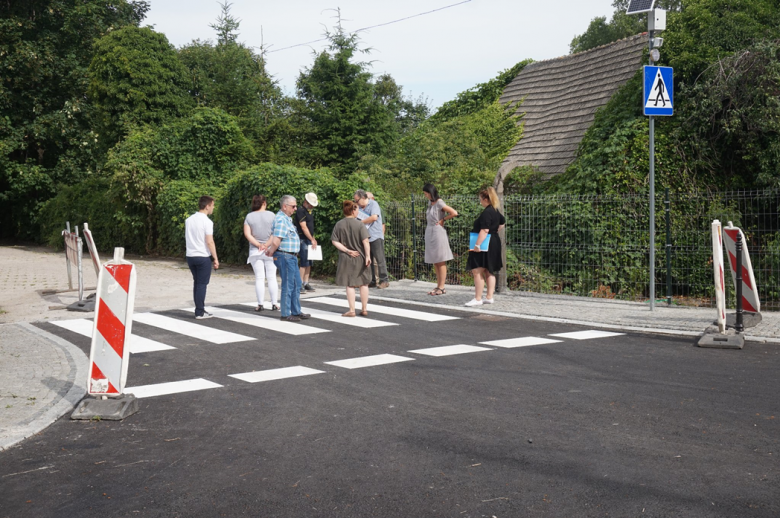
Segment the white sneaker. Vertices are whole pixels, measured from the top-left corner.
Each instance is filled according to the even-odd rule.
[[[482,300],[472,299],[472,300],[464,304],[468,307],[478,306],[483,304],[483,302]]]
[[[194,318],[199,319],[205,319],[212,318],[213,316],[213,314],[204,311],[204,314],[200,316],[197,316]]]
[[[493,304],[495,302],[494,299],[490,299],[486,298],[482,300],[483,304]]]

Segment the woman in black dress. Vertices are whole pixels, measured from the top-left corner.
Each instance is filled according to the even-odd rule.
[[[468,306],[478,306],[484,304],[490,304],[494,302],[493,296],[496,283],[496,277],[503,265],[500,240],[498,234],[499,227],[504,223],[504,217],[498,212],[499,201],[495,189],[491,187],[479,192],[480,202],[484,208],[483,212],[475,222],[472,231],[478,235],[474,249],[469,251],[466,269],[472,272],[475,284],[475,297],[464,305]],[[489,233],[490,237],[488,248],[485,252],[479,246],[486,240]],[[487,284],[487,297],[482,300],[482,294],[485,284]]]

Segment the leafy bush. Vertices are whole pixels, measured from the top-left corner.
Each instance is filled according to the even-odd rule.
[[[220,200],[222,192],[208,182],[193,182],[185,180],[175,180],[164,185],[157,197],[156,212],[159,218],[158,229],[157,252],[164,255],[175,256],[179,257],[184,256],[186,250],[185,237],[185,220],[198,210],[198,201],[201,196],[208,195]]]
[[[75,185],[61,187],[55,197],[45,202],[39,216],[42,238],[47,245],[62,249],[64,244],[60,233],[65,227],[65,222],[69,221],[72,228],[77,225],[82,228],[84,222],[88,223],[99,250],[109,252],[115,247],[123,247],[129,252],[144,252],[145,237],[143,223],[126,212],[118,194],[112,189],[109,180],[101,178],[92,178]]]
[[[343,200],[351,199],[356,189],[361,188],[373,191],[381,201],[382,192],[376,190],[373,184],[357,175],[350,176],[339,182],[328,169],[313,170],[266,163],[242,171],[228,181],[221,196],[216,200],[214,216],[215,224],[215,239],[220,259],[229,263],[245,263],[248,253],[248,245],[243,234],[243,222],[246,215],[251,209],[251,201],[254,194],[263,194],[268,200],[268,209],[276,213],[279,209],[279,199],[286,194],[293,195],[300,205],[306,192],[315,192],[319,199],[319,206],[313,210],[314,218],[315,238],[324,245],[323,262],[315,262],[315,272],[326,273],[334,271],[337,260],[337,252],[330,244],[330,236],[335,223],[342,218],[341,205]]]

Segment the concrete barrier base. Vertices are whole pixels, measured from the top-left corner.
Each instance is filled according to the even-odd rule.
[[[121,420],[137,412],[139,409],[137,398],[131,394],[125,394],[117,398],[109,398],[105,399],[92,397],[88,397],[81,401],[71,415],[71,419],[78,420]]]
[[[733,329],[729,329],[723,334],[718,332],[716,327],[715,329],[708,329],[700,339],[697,344],[699,347],[708,348],[733,349],[743,349],[745,340],[743,335],[734,331]]]

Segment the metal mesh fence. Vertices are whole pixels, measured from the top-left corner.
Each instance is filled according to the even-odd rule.
[[[507,284],[513,290],[642,301],[649,298],[649,205],[646,197],[632,196],[509,196],[504,201],[504,214],[506,218]],[[780,190],[710,193],[685,193],[661,194],[656,201],[656,236],[655,293],[658,301],[678,305],[714,305],[710,227],[712,220],[731,221],[745,232],[763,309],[780,310]],[[383,203],[387,231],[385,251],[391,277],[434,281],[433,266],[424,262],[427,198],[413,195],[410,199]],[[465,270],[469,232],[482,209],[477,197],[451,196],[443,199],[461,215],[446,224],[454,259],[448,263],[447,284],[474,285],[470,274]],[[729,295],[729,305],[734,306],[733,288]]]

